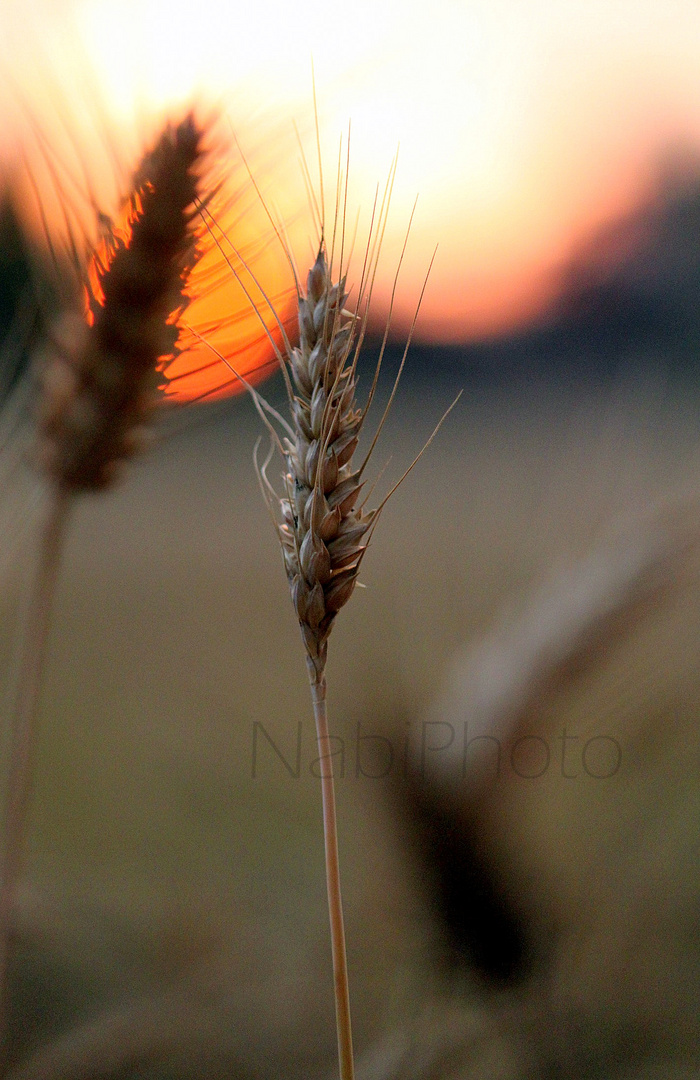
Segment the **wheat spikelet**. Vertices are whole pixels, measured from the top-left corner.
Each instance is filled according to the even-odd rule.
[[[130,202],[130,235],[126,240],[108,228],[104,243],[104,255],[94,254],[94,282],[87,284],[89,326],[75,315],[65,317],[55,335],[43,378],[44,392],[40,420],[42,465],[60,488],[72,491],[99,489],[111,483],[121,462],[138,450],[142,442],[142,426],[156,401],[157,368],[177,354],[177,328],[173,323],[186,305],[185,282],[196,258],[196,244],[192,228],[193,204],[198,194],[198,166],[202,157],[201,134],[191,114],[175,127],[167,126],[153,150],[145,156],[135,176]]]
[[[285,478],[288,495],[280,500],[283,521],[278,530],[294,606],[300,623],[312,685],[322,682],[326,663],[328,638],[337,614],[353,593],[366,545],[366,536],[378,512],[356,507],[361,488],[360,471],[353,470],[352,460],[364,416],[355,399],[356,367],[352,359],[354,319],[343,307],[347,297],[344,279],[332,285],[323,246],[308,276],[306,297],[299,297],[299,345],[290,354],[290,366],[296,392],[292,405],[295,439],[285,439],[289,471]]]

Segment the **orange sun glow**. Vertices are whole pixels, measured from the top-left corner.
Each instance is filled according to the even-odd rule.
[[[265,217],[265,210],[249,184],[241,182],[232,193],[230,177],[214,201],[195,218],[195,236],[199,256],[185,286],[188,303],[184,310],[173,312],[172,321],[179,331],[176,356],[165,358],[158,368],[165,380],[165,396],[178,403],[211,400],[243,391],[247,382],[256,383],[276,368],[285,333],[291,321],[294,292],[290,285],[290,272],[279,241]],[[141,211],[137,194],[126,201],[110,226],[108,236],[100,241],[88,259],[84,298],[85,317],[92,326],[95,304],[104,305],[102,279],[110,265],[115,241],[128,246],[133,222]]]
[[[374,191],[400,145],[398,171],[374,294],[376,319],[386,314],[414,200],[419,196],[393,315],[397,334],[410,325],[421,284],[436,244],[438,251],[415,332],[419,340],[458,342],[506,332],[541,314],[560,288],[562,265],[598,228],[628,212],[651,194],[666,154],[677,147],[700,150],[700,21],[697,0],[620,0],[614,4],[575,0],[517,0],[423,1],[355,0],[351,20],[338,0],[299,0],[295,5],[265,0],[242,11],[228,0],[202,0],[197,17],[183,0],[4,0],[0,26],[0,157],[11,157],[11,131],[26,140],[29,124],[16,103],[18,85],[55,148],[72,159],[71,176],[60,170],[60,197],[45,197],[48,228],[57,230],[81,182],[82,154],[101,206],[115,206],[129,181],[108,164],[104,143],[117,144],[120,162],[135,161],[156,116],[177,114],[194,102],[217,102],[245,143],[265,158],[272,216],[284,224],[302,274],[316,239],[306,188],[325,204],[327,224],[333,221],[340,138],[352,120],[347,229],[367,236]],[[231,392],[240,384],[215,349],[245,374],[273,366],[269,337],[281,334],[267,300],[287,316],[291,274],[265,212],[245,181],[238,200],[217,216],[225,234],[201,236],[207,249],[194,273],[180,341],[187,351],[169,368],[171,395],[192,398]],[[305,181],[293,130],[297,121],[310,165]],[[312,84],[313,58],[320,148],[317,153]],[[99,178],[92,157],[105,157]],[[45,162],[35,172],[48,181]]]

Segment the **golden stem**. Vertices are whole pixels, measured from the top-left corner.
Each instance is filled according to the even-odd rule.
[[[14,705],[11,716],[11,741],[10,760],[4,802],[4,814],[0,856],[0,1072],[6,1072],[8,1053],[9,989],[8,962],[17,884],[20,873],[34,767],[37,736],[37,717],[43,670],[50,625],[51,611],[70,497],[65,489],[55,485],[52,491],[42,531],[37,568],[32,590],[19,663]]]
[[[326,706],[326,683],[323,675],[319,680],[311,682],[311,688],[321,770],[321,780],[325,850],[326,878],[330,923],[340,1075],[340,1080],[354,1080],[354,1066],[346,950],[340,880],[334,782]]]

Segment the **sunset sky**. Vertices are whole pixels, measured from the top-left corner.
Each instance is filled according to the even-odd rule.
[[[273,208],[285,221],[300,265],[310,253],[312,230],[292,122],[298,125],[318,191],[312,96],[312,64],[315,73],[328,214],[334,200],[339,141],[351,124],[349,223],[360,214],[356,248],[362,246],[376,183],[383,184],[398,145],[399,162],[377,296],[379,310],[386,301],[413,203],[418,203],[398,292],[398,321],[408,322],[435,245],[439,247],[418,327],[424,340],[465,340],[512,327],[540,310],[555,289],[557,268],[597,225],[626,211],[650,191],[667,155],[690,149],[700,154],[700,6],[697,0],[405,0],[356,0],[351,4],[314,0],[247,3],[225,0],[2,0],[0,11],[0,104],[7,119],[0,146],[6,159],[23,121],[15,102],[17,84],[40,118],[52,116],[49,100],[58,88],[80,139],[87,98],[100,96],[118,146],[131,148],[160,111],[174,112],[193,98],[223,106]]]

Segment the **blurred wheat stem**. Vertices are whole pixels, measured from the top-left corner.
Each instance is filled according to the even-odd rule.
[[[76,495],[110,489],[127,461],[143,448],[163,377],[162,369],[178,352],[178,320],[187,305],[186,280],[199,255],[193,224],[203,150],[203,133],[191,114],[176,126],[167,125],[152,150],[144,156],[134,177],[129,202],[129,228],[125,237],[107,228],[102,250],[88,252],[95,279],[91,281],[76,252],[75,268],[87,292],[89,311],[87,320],[74,311],[65,310],[49,339],[42,364],[37,456],[49,482],[49,502],[20,661],[13,720],[0,867],[0,1070],[7,1071],[9,994],[8,963],[14,901],[20,871],[34,766],[38,707],[51,612],[68,511]]]
[[[0,1069],[4,1073],[7,1067],[8,997],[8,971],[9,943],[17,881],[20,870],[36,748],[37,715],[60,558],[71,499],[68,489],[53,485],[43,526],[37,569],[33,584],[18,671],[12,720],[9,774],[7,778],[3,822],[3,842],[0,866]]]
[[[341,1080],[354,1080],[354,1068],[347,960],[340,878],[335,795],[331,748],[326,707],[326,683],[324,678],[317,682],[311,681],[311,689],[321,771],[326,877],[331,939],[339,1062]]]

